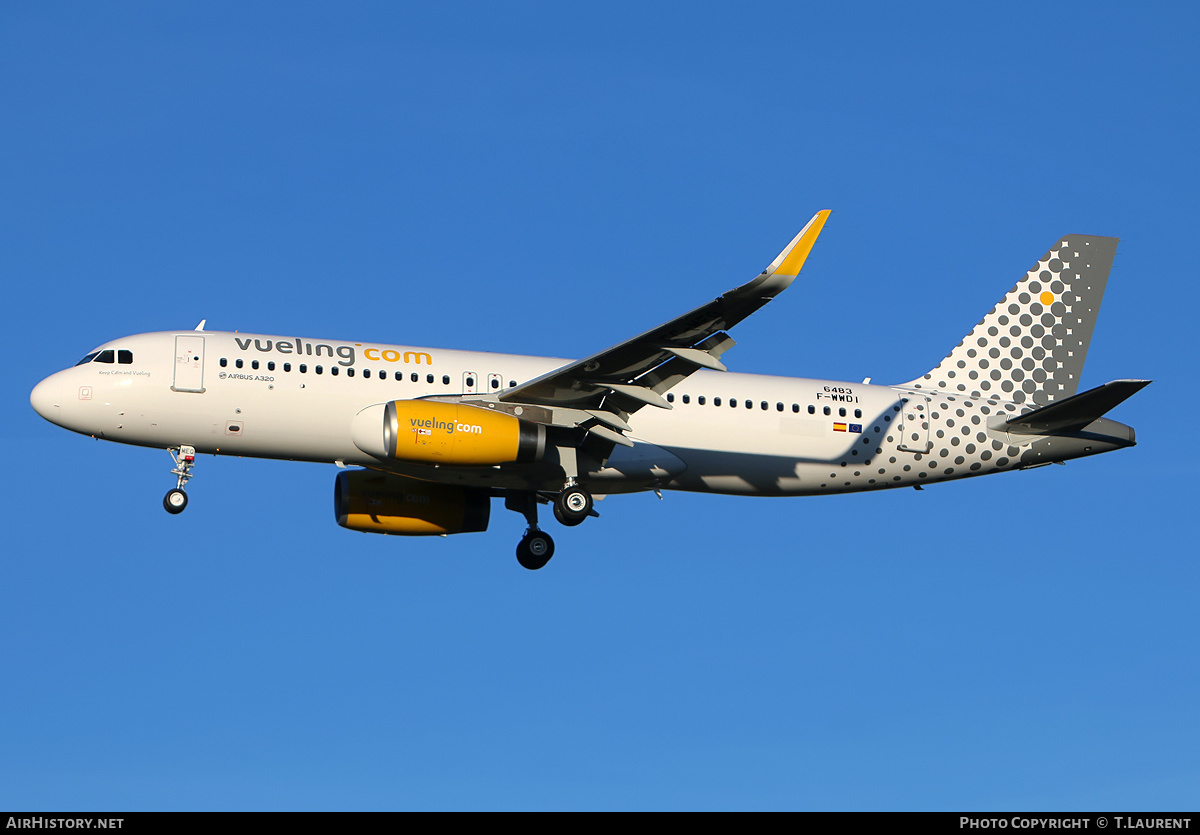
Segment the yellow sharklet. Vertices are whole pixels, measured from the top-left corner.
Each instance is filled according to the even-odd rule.
[[[777,257],[767,269],[768,273],[784,276],[794,276],[798,274],[830,214],[830,210],[822,210],[816,214],[783,251]]]

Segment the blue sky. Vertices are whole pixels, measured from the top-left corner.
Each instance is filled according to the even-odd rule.
[[[8,4],[0,10],[0,275],[4,277],[3,511],[7,541],[0,567],[0,807],[65,809],[1189,809],[1200,799],[1197,549],[1186,421],[1195,413],[1197,168],[1197,13],[1185,4],[854,5],[609,3],[585,11],[565,4]],[[798,283],[735,331],[732,370],[899,383],[931,368],[1061,234],[1082,232],[1122,238],[1084,376],[1085,387],[1132,376],[1157,381],[1112,415],[1138,428],[1138,447],[1057,467],[883,494],[777,500],[688,495],[612,497],[579,529],[553,528],[559,552],[545,571],[524,572],[512,556],[524,522],[496,505],[489,533],[410,541],[349,533],[332,521],[333,466],[202,458],[186,514],[169,518],[159,501],[171,483],[167,453],[95,442],[45,423],[27,404],[32,385],[104,341],[131,333],[194,327],[498,351],[580,357],[647,329],[755,275],[820,208],[835,210]]]

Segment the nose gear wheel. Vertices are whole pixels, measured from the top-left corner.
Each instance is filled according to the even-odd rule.
[[[187,506],[188,500],[186,492],[177,488],[169,491],[165,496],[163,502],[164,507],[170,514],[177,514],[182,512]]]

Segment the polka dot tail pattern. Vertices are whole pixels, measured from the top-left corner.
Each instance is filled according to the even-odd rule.
[[[958,393],[974,398],[993,399],[1042,406],[1075,394],[1118,241],[1110,237],[1068,235],[1059,240],[949,354],[938,366],[921,378],[907,384],[913,388]]]

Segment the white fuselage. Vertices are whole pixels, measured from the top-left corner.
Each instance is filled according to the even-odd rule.
[[[563,359],[221,332],[167,332],[130,336],[99,347],[126,362],[89,362],[56,373],[38,385],[31,398],[39,413],[65,428],[107,440],[152,447],[194,446],[198,452],[372,466],[382,463],[356,446],[349,430],[356,415],[366,407],[388,401],[469,394],[493,394],[564,365]],[[598,492],[669,489],[753,495],[806,495],[912,485],[1017,468],[1035,439],[1017,439],[988,428],[988,421],[1026,411],[1015,404],[946,395],[923,395],[907,388],[700,370],[670,391],[673,409],[644,408],[629,417],[634,448],[617,447],[604,466],[579,473]],[[483,486],[494,484],[487,469],[459,479]]]

